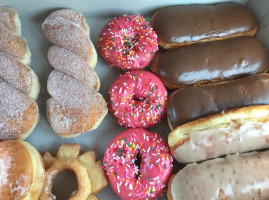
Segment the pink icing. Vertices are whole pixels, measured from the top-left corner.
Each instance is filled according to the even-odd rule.
[[[123,200],[138,200],[146,199],[151,200],[155,199],[165,191],[172,169],[172,158],[167,144],[163,138],[159,134],[150,132],[140,128],[126,130],[120,133],[112,140],[106,149],[103,162],[106,173],[114,192]],[[141,160],[140,169],[135,163],[138,152],[140,154]]]
[[[147,128],[151,127],[160,122],[162,117],[165,115],[167,106],[167,91],[163,85],[159,78],[150,72],[146,71],[132,71],[124,74],[117,78],[110,88],[109,93],[109,109],[111,113],[115,116],[117,120],[120,125],[124,125],[131,128]]]
[[[116,18],[107,23],[100,32],[98,41],[99,51],[103,57],[111,66],[115,66],[119,67],[124,70],[141,69],[150,64],[152,58],[154,57],[155,53],[158,49],[158,44],[157,35],[150,25],[145,20],[142,16],[138,15],[124,15]]]

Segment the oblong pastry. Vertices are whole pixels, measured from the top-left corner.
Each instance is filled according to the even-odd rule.
[[[226,111],[190,122],[177,127],[168,135],[168,142],[173,156],[178,162],[185,163],[195,162],[218,157],[224,155],[263,149],[269,147],[269,105],[261,105],[257,106],[252,106]]]
[[[253,105],[269,104],[269,74],[261,74],[257,75],[253,75],[246,77],[223,83],[217,83],[209,85],[199,86],[191,86],[180,89],[171,94],[168,105],[168,122],[171,129],[173,129],[180,125],[197,119],[203,117],[218,113],[224,111],[222,110],[227,110]]]
[[[39,82],[38,78],[30,67],[30,57],[31,55],[25,40],[21,35],[21,26],[17,11],[12,8],[6,7],[0,7],[0,85],[0,140],[17,139],[24,140],[32,132],[38,121],[39,115],[37,104],[33,101],[37,99],[39,92]]]
[[[12,86],[16,88],[23,93],[29,96],[33,99],[36,100],[39,94],[39,82],[38,78],[32,69],[25,65],[15,58],[1,51],[0,52],[0,62],[1,60],[0,69],[0,78],[4,79],[7,82]]]
[[[28,96],[22,93],[18,90],[11,86],[0,78],[0,141],[5,140],[15,139],[24,140],[33,130],[37,123],[39,119],[39,112],[38,107],[35,101]]]
[[[268,184],[269,175],[268,171],[269,159],[269,151],[262,152],[256,152],[230,156],[206,161],[198,164],[196,163],[189,164],[175,175],[170,178],[168,189],[168,200],[190,200],[194,199],[205,200],[211,199],[222,200],[227,200],[268,199],[269,197],[269,188]]]
[[[251,36],[255,34],[258,28],[258,23],[249,9],[244,5],[233,3],[220,3],[222,4],[202,5],[190,5],[178,6],[162,8],[155,13],[152,18],[152,25],[157,33],[159,40],[159,45],[165,49],[169,49],[181,46],[192,44],[199,42],[204,42],[218,40],[241,36]]]
[[[62,10],[54,11],[47,17],[42,25],[44,33],[47,39],[55,45],[48,50],[48,59],[50,63],[55,69],[50,74],[48,78],[47,87],[49,93],[52,97],[47,102],[47,118],[53,130],[62,137],[74,137],[98,127],[107,113],[107,109],[106,102],[101,94],[97,92],[99,90],[100,84],[99,78],[93,69],[95,67],[97,59],[95,49],[89,37],[89,28],[83,15],[73,10],[64,9]]]
[[[256,74],[268,71],[269,63],[268,53],[263,44],[253,37],[240,37],[236,38],[219,41],[188,46],[189,47],[175,49],[159,54],[155,59],[151,66],[152,71],[157,74],[165,85],[170,89],[182,88],[188,85],[200,85],[234,79],[252,74]]]
[[[56,46],[53,46],[49,48],[48,53],[48,59],[50,64],[56,69],[63,72],[68,74],[75,78],[82,83],[98,91],[100,87],[100,82],[99,78],[94,70],[90,67],[88,63],[79,56],[76,54],[70,51]]]
[[[0,191],[1,199],[10,200],[38,200],[42,190],[44,182],[44,163],[39,153],[32,145],[27,142],[12,140],[0,142],[0,161],[1,165],[0,170]]]
[[[97,53],[91,41],[87,32],[78,24],[73,21],[67,20],[70,18],[63,18],[61,14],[54,13],[52,17],[46,18],[42,25],[43,32],[48,40],[52,43],[58,46],[69,50],[78,55],[82,58],[87,62],[94,68],[97,62]]]

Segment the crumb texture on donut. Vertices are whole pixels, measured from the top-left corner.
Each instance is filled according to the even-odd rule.
[[[88,131],[93,130],[98,127],[107,113],[107,108],[105,100],[98,91],[100,87],[100,80],[93,68],[95,67],[97,60],[96,51],[89,37],[89,28],[83,15],[73,10],[63,9],[52,12],[45,20],[42,25],[42,28],[45,36],[50,42],[54,44],[48,51],[48,59],[50,63],[55,69],[50,74],[48,78],[47,87],[49,93],[52,97],[47,102],[47,118],[53,130],[62,137],[74,137]]]
[[[12,8],[6,7],[0,7],[0,85],[0,140],[17,139],[25,139],[33,130],[38,121],[39,115],[37,104],[33,101],[37,99],[39,92],[39,81],[33,70],[29,67],[30,63],[30,57],[31,55],[25,40],[21,35],[21,26],[17,11]]]
[[[0,159],[0,191],[1,199],[10,200],[18,199],[25,200],[38,200],[40,195],[43,188],[44,176],[44,164],[42,159],[39,153],[33,146],[26,142],[11,140],[0,142],[0,152],[1,150]]]
[[[53,182],[58,174],[59,173],[66,170],[70,170],[74,172],[77,177],[81,178],[82,182],[88,185],[78,185],[78,190],[70,198],[85,200],[94,200],[98,198],[94,195],[101,191],[108,183],[100,161],[96,161],[96,157],[94,151],[88,151],[82,154],[80,148],[79,144],[62,144],[58,150],[57,155],[53,155],[47,152],[44,153],[43,157],[45,165],[46,171],[46,179],[42,194],[40,200],[46,200],[49,198],[54,198],[51,192]],[[78,194],[81,195],[79,199]]]

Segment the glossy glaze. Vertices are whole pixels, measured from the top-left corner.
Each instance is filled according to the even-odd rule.
[[[233,35],[245,33],[255,29],[257,26],[257,22],[254,17],[252,13],[248,9],[248,8],[242,5],[233,3],[221,3],[223,4],[205,5],[192,5],[169,7],[161,9],[156,13],[153,19],[153,27],[156,31],[159,38],[164,42],[169,44],[178,43],[183,43],[194,42],[210,38],[229,37]]]
[[[185,48],[180,48],[165,52],[157,57],[156,68],[156,72],[162,79],[178,88],[183,86],[205,81],[207,82],[220,81],[241,77],[250,74],[254,74],[264,72],[268,70],[269,63],[268,54],[265,48],[260,41],[252,37],[241,37],[232,39],[189,46]]]
[[[259,75],[254,75],[247,77],[235,80],[225,83],[202,86],[191,86],[177,91],[173,93],[168,105],[168,117],[172,128],[176,128],[177,126],[196,119],[218,113],[224,110],[229,110],[235,108],[243,107],[251,105],[256,105],[269,104],[269,76],[264,74]]]

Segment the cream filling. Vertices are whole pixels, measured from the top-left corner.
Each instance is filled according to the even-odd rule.
[[[186,163],[199,161],[217,157],[222,155],[233,154],[235,153],[261,149],[269,147],[269,121],[264,123],[255,121],[247,120],[240,120],[236,121],[232,121],[228,124],[222,124],[211,128],[206,130],[194,131],[190,131],[190,139],[182,144],[176,149],[174,153],[174,157],[180,162]]]
[[[195,163],[189,164],[175,175],[172,181],[169,189],[173,200],[189,200],[193,199],[206,200],[226,199],[233,200],[257,199],[262,200],[269,199],[269,173],[268,169],[269,163],[269,151],[259,153],[255,152],[251,153],[246,153],[239,156],[237,155],[229,156],[206,161],[199,164]]]

